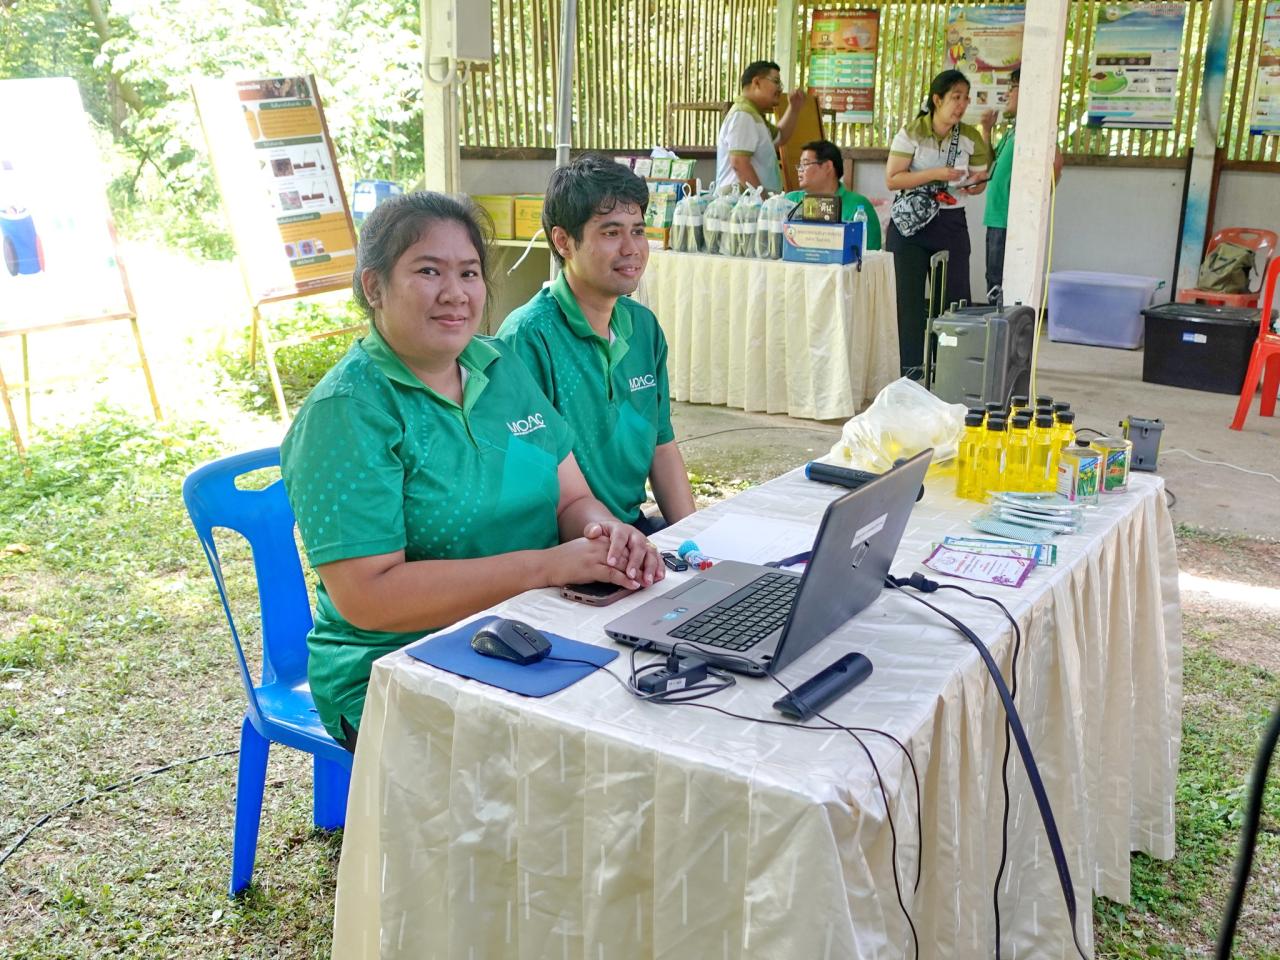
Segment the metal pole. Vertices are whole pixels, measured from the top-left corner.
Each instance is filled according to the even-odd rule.
[[[575,66],[575,51],[577,0],[564,0],[562,9],[557,100],[556,141],[556,168],[567,165],[570,159],[573,95],[573,78]]]

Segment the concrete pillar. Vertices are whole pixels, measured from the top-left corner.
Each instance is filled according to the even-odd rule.
[[[778,0],[777,5],[775,47],[773,60],[779,65],[779,71],[785,87],[789,91],[796,78],[796,62],[797,40],[795,29],[797,5],[796,0]],[[742,64],[739,69],[746,66]]]
[[[424,186],[428,190],[450,193],[460,192],[460,148],[457,118],[458,106],[457,61],[431,58],[429,35],[432,22],[440,23],[439,17],[433,18],[433,6],[451,6],[453,0],[420,0],[420,17],[423,57]]]
[[[1027,5],[1010,196],[1004,276],[1004,303],[1020,302],[1038,307],[1041,301],[1043,274],[1047,253],[1050,195],[1057,135],[1065,34],[1069,0],[1037,0]]]

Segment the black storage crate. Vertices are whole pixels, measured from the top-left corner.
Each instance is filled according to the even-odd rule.
[[[1238,394],[1242,386],[1252,347],[1258,332],[1259,310],[1203,304],[1166,303],[1143,311],[1145,327],[1142,381],[1225,394]]]

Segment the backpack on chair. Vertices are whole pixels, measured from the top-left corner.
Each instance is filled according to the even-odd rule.
[[[1230,242],[1221,242],[1208,255],[1201,266],[1196,285],[1197,289],[1225,293],[1243,293],[1248,291],[1250,274],[1255,266],[1255,255],[1253,250]]]

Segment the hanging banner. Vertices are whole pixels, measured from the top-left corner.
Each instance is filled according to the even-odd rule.
[[[1178,78],[1185,11],[1184,5],[1158,2],[1107,3],[1100,9],[1090,65],[1088,123],[1095,126],[1172,129],[1178,94]]]
[[[195,99],[235,244],[253,301],[259,303],[350,286],[355,263],[355,235],[314,77],[290,77],[248,81],[200,80],[194,86]]]
[[[807,80],[809,93],[823,110],[834,110],[836,123],[871,123],[873,118],[875,86],[875,64],[878,41],[879,13],[875,10],[818,10],[813,13]]]
[[[0,272],[0,331],[55,325],[74,320],[122,318],[134,316],[116,251],[99,152],[75,82],[68,78],[0,80],[0,244],[4,250]]]
[[[1025,6],[1019,4],[998,6],[951,6],[946,37],[947,57],[950,67],[962,71],[970,81],[970,105],[964,120],[976,124],[987,110],[994,109],[1002,112],[1007,101],[1011,72],[1020,66],[1025,18]]]
[[[1262,29],[1261,44],[1250,127],[1250,133],[1254,135],[1280,135],[1280,2],[1266,3]]]

